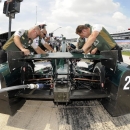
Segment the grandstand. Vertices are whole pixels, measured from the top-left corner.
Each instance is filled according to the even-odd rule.
[[[130,31],[125,31],[127,32],[115,33],[110,35],[114,38],[113,39],[117,42],[117,44],[123,48],[123,50],[130,50]],[[128,28],[128,30],[129,30],[129,29]]]

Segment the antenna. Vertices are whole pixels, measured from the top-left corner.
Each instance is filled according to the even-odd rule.
[[[63,27],[59,27],[57,28],[50,33],[52,33],[60,28],[61,28]]]

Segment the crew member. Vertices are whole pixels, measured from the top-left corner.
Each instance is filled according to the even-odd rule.
[[[112,37],[104,27],[98,24],[96,24],[92,26],[88,24],[84,24],[86,25],[79,25],[76,29],[76,34],[77,34],[82,38],[87,38],[87,40],[82,48],[83,49],[76,50],[72,50],[72,52],[84,53],[88,54],[91,50],[93,55],[94,54],[99,50],[99,51],[110,50],[118,50],[118,61],[123,62],[122,54],[121,53],[121,49],[117,44]],[[93,47],[93,51],[92,49]]]
[[[28,30],[20,29],[17,30],[11,37],[4,45],[2,48],[3,50],[8,51],[20,51],[24,52],[25,55],[29,55],[32,52],[37,52],[39,54],[44,54],[45,52],[38,46],[33,42],[33,38],[34,39],[40,35],[41,34],[40,29],[38,26],[35,26]]]
[[[46,49],[52,52],[54,52],[53,48],[50,46],[48,42],[49,36],[47,33],[46,29],[44,27],[42,30],[41,28],[41,32],[40,36],[34,39],[33,42],[37,45],[43,50],[46,51]]]

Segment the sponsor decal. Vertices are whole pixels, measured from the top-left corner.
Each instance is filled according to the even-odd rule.
[[[99,44],[99,40],[96,39],[93,44],[95,46],[97,46]]]
[[[129,90],[130,88],[130,76],[126,76],[125,81],[127,81],[123,88],[123,90]]]
[[[23,40],[26,38],[22,37]]]

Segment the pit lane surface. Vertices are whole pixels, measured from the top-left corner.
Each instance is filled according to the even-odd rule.
[[[50,101],[39,101],[27,100],[23,107],[13,116],[6,115],[0,113],[0,130],[130,130],[130,114],[118,117],[111,117],[99,102],[95,100],[91,101],[78,101],[74,102],[70,105],[67,106],[63,105],[59,105],[58,107],[55,105]],[[124,62],[130,64],[130,60],[128,56],[123,56]]]

